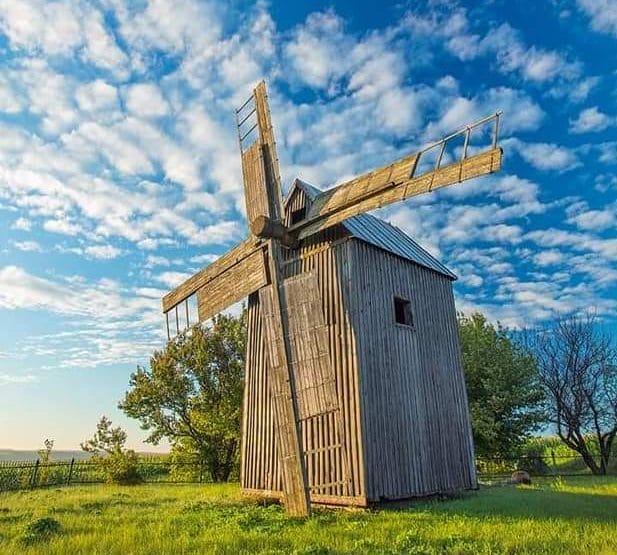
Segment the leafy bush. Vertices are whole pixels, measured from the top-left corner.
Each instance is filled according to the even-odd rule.
[[[125,448],[127,435],[120,427],[112,428],[112,422],[107,417],[103,416],[97,425],[97,430],[93,438],[81,444],[83,450],[94,454],[93,459],[103,472],[107,482],[125,485],[137,484],[143,481],[139,471],[139,457],[134,451]]]
[[[126,450],[128,451],[112,453],[105,456],[96,456],[97,462],[104,474],[107,482],[124,485],[131,485],[143,482],[139,468],[139,457],[133,450]]]
[[[47,541],[56,535],[58,535],[62,532],[62,528],[60,524],[56,519],[49,517],[45,517],[35,520],[27,525],[22,537],[22,541],[27,544],[38,543],[36,542]]]

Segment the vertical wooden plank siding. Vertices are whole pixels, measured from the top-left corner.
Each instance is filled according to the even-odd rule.
[[[341,415],[331,412],[302,420],[302,435],[312,500],[318,502],[364,504],[364,480],[359,407],[358,371],[355,354],[355,341],[346,309],[350,277],[347,272],[348,267],[345,250],[344,236],[338,228],[304,242],[301,248],[287,252],[284,277],[292,277],[318,268],[318,279],[328,343],[336,376],[336,388]],[[265,341],[258,295],[249,296],[248,313],[249,340],[247,344],[247,359],[243,427],[245,433],[241,459],[241,487],[247,492],[257,492],[268,495],[280,492],[282,488],[272,413],[272,401],[269,387]],[[287,214],[301,207],[306,200],[299,194],[287,207]]]
[[[451,282],[444,276],[357,240],[350,240],[350,255],[355,283],[350,301],[349,312],[356,335],[361,373],[362,421],[366,459],[367,495],[370,501],[412,497],[476,487],[473,448]],[[394,323],[394,295],[411,301],[414,327]]]

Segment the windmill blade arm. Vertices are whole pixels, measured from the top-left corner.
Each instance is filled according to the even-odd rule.
[[[502,150],[497,145],[497,125],[499,114],[495,115],[470,125],[419,152],[403,158],[391,164],[370,172],[322,193],[315,200],[306,219],[290,228],[289,233],[298,239],[302,239],[351,217],[374,209],[446,186],[497,171],[501,168]],[[492,146],[484,151],[472,156],[467,156],[469,134],[473,128],[495,121],[495,132]],[[441,165],[441,158],[447,142],[453,138],[465,134],[465,143],[462,159],[447,165]],[[436,166],[431,170],[416,176],[416,169],[423,154],[436,147],[441,148]]]
[[[162,303],[163,312],[167,315],[168,331],[169,336],[176,334],[170,332],[170,319],[172,328],[177,332],[181,331],[178,321],[183,319],[184,313],[183,309],[177,310],[191,297],[196,294],[197,298],[198,322],[203,321],[244,298],[269,282],[264,258],[266,246],[262,241],[251,238],[241,243],[211,264],[194,275],[164,297]],[[173,317],[169,317],[169,313],[174,313]],[[186,311],[188,321],[188,304]]]

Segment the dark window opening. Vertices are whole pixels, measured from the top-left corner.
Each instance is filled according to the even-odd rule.
[[[395,322],[399,324],[412,327],[413,325],[413,319],[410,301],[399,297],[394,297]]]
[[[289,225],[293,225],[305,219],[306,213],[306,209],[307,208],[303,207],[301,209],[295,210],[291,212],[291,224]]]

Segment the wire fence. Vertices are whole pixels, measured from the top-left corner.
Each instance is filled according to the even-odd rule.
[[[0,491],[4,491],[42,487],[78,484],[101,483],[105,481],[105,472],[98,460],[78,460],[74,458],[70,460],[43,462],[39,460],[33,461],[0,461]],[[143,482],[198,483],[211,481],[203,463],[197,460],[178,461],[162,457],[150,459],[142,458],[138,463],[138,474]]]
[[[44,462],[38,461],[0,461],[0,491],[4,491],[76,484],[101,483],[105,481],[105,473],[99,461],[95,460],[73,460]],[[480,482],[492,482],[507,478],[516,470],[524,470],[533,477],[548,476],[592,476],[591,472],[579,455],[557,455],[553,453],[548,455],[525,455],[515,458],[495,457],[476,460],[476,468]],[[142,481],[148,483],[203,483],[212,481],[203,463],[198,460],[174,460],[168,457],[155,458],[141,458],[138,465],[138,472]],[[617,476],[617,461],[614,457],[608,469],[608,474]]]

